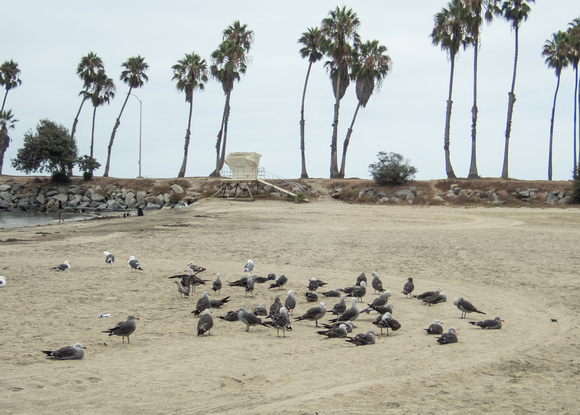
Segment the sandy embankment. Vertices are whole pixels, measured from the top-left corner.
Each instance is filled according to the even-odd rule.
[[[8,278],[8,286],[0,290],[0,413],[123,414],[150,413],[286,413],[475,413],[576,413],[579,405],[578,320],[580,213],[577,209],[403,207],[341,204],[330,200],[306,204],[263,201],[248,203],[213,199],[176,211],[148,212],[144,218],[120,218],[3,230],[0,236],[0,273]],[[376,270],[392,294],[393,313],[403,326],[396,334],[381,337],[374,346],[356,347],[342,340],[321,340],[311,322],[296,322],[286,339],[277,338],[275,330],[261,327],[245,332],[243,324],[216,320],[212,335],[200,338],[195,335],[196,318],[190,313],[204,289],[198,289],[191,299],[179,298],[174,282],[166,277],[183,271],[190,260],[207,267],[206,279],[220,272],[225,283],[243,276],[242,268],[248,258],[254,259],[257,275],[285,274],[290,280],[281,297],[291,288],[298,293],[297,316],[313,305],[303,299],[309,276],[327,281],[330,289],[352,285],[358,273]],[[499,315],[506,321],[501,331],[483,331],[467,324],[451,301],[462,295],[492,318]],[[264,302],[268,307],[276,292],[258,284],[254,297],[244,297],[243,288],[225,287],[219,297],[231,296],[231,302],[222,310],[213,310],[214,317],[244,305],[250,309]],[[405,298],[400,289],[409,276],[415,279],[417,293],[441,287],[450,301],[431,308]],[[423,331],[435,318],[461,330],[459,344],[441,346]],[[129,345],[100,333],[132,313],[141,318]],[[82,361],[52,361],[39,352],[79,341],[88,348]],[[376,313],[359,317],[355,333],[372,329]],[[132,274],[124,258],[134,254],[146,271]],[[66,259],[72,262],[72,270],[58,274],[50,268]],[[114,252],[118,259],[112,268],[105,266],[103,250]],[[376,298],[370,289],[364,300]],[[111,313],[111,318],[97,318],[102,313]],[[337,301],[326,299],[329,308]]]

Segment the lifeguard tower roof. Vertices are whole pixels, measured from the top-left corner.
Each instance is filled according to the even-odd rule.
[[[258,171],[261,155],[254,152],[237,152],[226,155],[225,162],[229,167],[232,174],[232,179],[237,180],[258,180]]]

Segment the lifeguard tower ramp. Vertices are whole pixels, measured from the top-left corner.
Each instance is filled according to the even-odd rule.
[[[301,186],[281,178],[277,176],[276,180],[280,180],[291,185],[292,189],[297,192],[290,191],[266,180],[265,170],[259,168],[259,164],[261,157],[260,153],[250,152],[238,152],[228,154],[225,159],[225,164],[229,167],[229,171],[223,171],[220,188],[213,197],[225,197],[229,199],[235,199],[239,197],[248,197],[253,200],[252,192],[260,193],[260,185],[267,185],[272,187],[283,193],[296,197],[298,193],[302,193]]]

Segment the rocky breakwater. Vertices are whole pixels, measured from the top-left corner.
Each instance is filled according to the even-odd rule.
[[[161,187],[152,186],[145,190],[138,190],[116,184],[104,186],[97,184],[84,184],[58,185],[46,184],[42,185],[12,182],[0,184],[0,210],[15,212],[21,211],[28,212],[56,212],[58,208],[58,201],[62,202],[64,212],[80,212],[84,213],[95,212],[136,211],[140,208],[144,210],[181,207],[189,205],[197,201],[201,194],[193,189],[185,189],[177,184],[168,185]]]

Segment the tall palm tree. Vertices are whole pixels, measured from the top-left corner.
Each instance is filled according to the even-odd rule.
[[[12,60],[6,61],[0,65],[0,84],[6,89],[0,111],[4,111],[6,101],[8,93],[11,89],[15,88],[21,84],[20,74],[21,72],[19,68],[17,63]]]
[[[79,94],[82,98],[82,100],[74,120],[71,132],[71,139],[74,139],[79,117],[85,101],[91,99],[90,91],[93,86],[95,76],[100,69],[104,69],[102,59],[93,52],[89,52],[87,55],[82,57],[80,62],[77,67],[77,74],[83,83],[83,89]]]
[[[560,80],[562,69],[569,65],[569,52],[568,35],[564,32],[560,31],[553,34],[551,39],[546,41],[542,51],[542,56],[546,57],[545,61],[549,68],[554,68],[557,78],[557,83],[554,98],[551,116],[549,145],[548,164],[548,180],[552,181],[552,159],[553,137],[554,122],[557,96],[560,84]]]
[[[109,104],[114,97],[116,88],[113,80],[106,75],[105,70],[101,68],[95,74],[89,95],[93,106],[92,129],[91,138],[90,157],[93,157],[94,153],[94,147],[95,125],[97,108],[105,104]]]
[[[130,86],[129,89],[119,114],[117,118],[112,132],[108,149],[107,160],[103,176],[108,177],[110,164],[111,152],[116,132],[120,124],[120,120],[128,100],[134,88],[141,88],[148,79],[146,73],[149,68],[149,66],[141,56],[127,58],[129,59],[122,64],[123,70],[120,76],[120,80]]]
[[[254,40],[254,32],[248,29],[247,24],[242,24],[236,20],[234,23],[226,28],[223,33],[223,41],[218,48],[211,55],[213,63],[210,68],[211,76],[221,83],[226,99],[220,129],[217,136],[216,147],[216,168],[209,176],[219,177],[220,173],[225,161],[225,156],[227,141],[227,133],[230,110],[230,100],[234,82],[240,80],[240,74],[244,74],[251,59],[248,53]]]
[[[372,41],[368,41],[357,46],[357,51],[351,78],[356,82],[356,94],[358,102],[351,124],[347,132],[343,145],[342,159],[340,171],[337,177],[344,178],[345,174],[346,155],[353,129],[359,109],[366,106],[375,89],[379,90],[385,77],[391,68],[392,62],[390,56],[386,54],[387,48],[379,43],[377,39]]]
[[[509,144],[514,105],[516,100],[515,92],[515,86],[517,69],[519,40],[519,29],[522,22],[526,21],[531,8],[528,3],[535,3],[535,0],[504,0],[500,7],[496,7],[496,13],[504,18],[511,26],[514,31],[515,39],[514,62],[511,88],[508,97],[508,106],[506,126],[505,139],[504,158],[501,178],[508,179],[509,177],[508,167]]]
[[[172,79],[177,81],[177,90],[185,92],[185,100],[190,104],[187,129],[186,132],[184,148],[184,157],[177,177],[185,177],[191,133],[191,125],[193,106],[193,97],[195,89],[204,90],[204,82],[208,81],[207,72],[207,62],[194,52],[190,54],[186,54],[184,58],[178,61],[172,68],[174,74]]]
[[[14,119],[14,115],[12,114],[11,110],[6,111],[0,110],[0,175],[2,174],[4,155],[9,146],[11,140],[8,134],[8,130],[14,128],[15,124],[18,120]]]
[[[450,159],[450,127],[451,121],[453,82],[455,65],[455,61],[461,47],[465,48],[474,41],[469,32],[469,28],[473,26],[471,22],[472,17],[469,11],[465,6],[462,0],[452,0],[449,4],[434,16],[434,26],[431,36],[433,45],[439,45],[447,53],[451,64],[445,124],[444,144],[446,173],[448,179],[456,179]]]
[[[308,58],[309,63],[303,90],[301,109],[300,132],[301,165],[302,167],[301,174],[301,178],[308,178],[305,156],[305,121],[304,117],[305,97],[310,73],[312,65],[322,59],[323,55],[321,48],[322,37],[321,32],[318,28],[308,28],[306,33],[305,31],[301,36],[297,42],[302,45],[300,52],[302,58]]]
[[[580,17],[573,20],[569,25],[568,33],[570,49],[569,52],[569,58],[575,72],[574,110],[573,136],[574,143],[573,144],[574,152],[573,159],[574,157],[573,179],[577,178],[578,167],[577,148],[577,131],[580,132],[580,123],[577,125],[578,104],[580,103],[579,76],[578,69],[579,71],[580,51]]]
[[[477,104],[478,60],[480,44],[480,37],[482,24],[484,19],[489,23],[493,17],[493,4],[494,0],[464,0],[465,5],[470,8],[473,15],[469,29],[470,34],[473,38],[474,54],[473,87],[472,121],[471,132],[472,143],[471,150],[471,158],[468,178],[479,178],[477,166],[477,124],[478,108]]]
[[[325,40],[324,53],[330,60],[326,64],[332,83],[335,99],[333,125],[333,130],[331,144],[330,178],[337,178],[339,173],[338,166],[338,152],[337,148],[340,101],[344,95],[348,82],[348,74],[350,66],[353,46],[360,40],[357,31],[360,25],[360,21],[355,12],[343,5],[342,9],[336,6],[336,9],[329,11],[329,16],[322,20],[321,26],[321,30]]]

